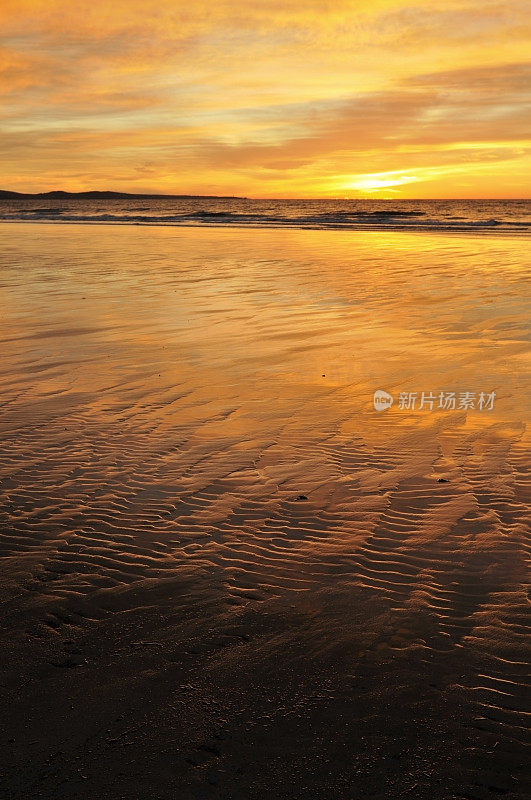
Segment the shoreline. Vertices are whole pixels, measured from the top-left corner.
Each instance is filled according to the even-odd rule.
[[[366,233],[372,231],[376,233],[388,232],[392,233],[405,232],[417,233],[466,234],[490,234],[495,236],[524,237],[531,234],[531,230],[510,229],[491,226],[451,226],[446,227],[440,226],[378,226],[374,225],[349,227],[328,225],[324,226],[277,224],[254,224],[244,223],[238,224],[202,223],[185,222],[181,223],[173,222],[169,223],[142,221],[83,220],[51,219],[0,219],[0,223],[41,225],[45,224],[56,225],[84,225],[91,226],[128,227],[173,228],[248,230],[289,230],[312,231],[327,231],[351,233],[360,232]]]

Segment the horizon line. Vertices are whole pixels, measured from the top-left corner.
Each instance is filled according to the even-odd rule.
[[[530,201],[531,197],[395,197],[384,197],[364,196],[360,197],[324,196],[309,196],[267,197],[236,195],[189,193],[191,192],[166,193],[143,191],[135,192],[107,189],[86,189],[75,191],[60,189],[49,189],[32,192],[8,189],[0,189],[0,200],[3,195],[14,195],[24,197],[44,196],[54,194],[64,194],[74,196],[80,196],[89,194],[152,198],[163,198],[176,199],[180,198],[199,199],[225,199],[238,200],[271,201],[365,201],[369,200],[380,201],[401,201],[410,202],[433,201]]]

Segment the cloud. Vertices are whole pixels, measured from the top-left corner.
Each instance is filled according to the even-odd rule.
[[[67,185],[82,180],[97,188],[101,181],[150,181],[141,188],[190,191],[215,183],[246,194],[266,192],[331,192],[354,176],[395,173],[411,177],[407,169],[421,168],[443,187],[443,168],[470,168],[472,183],[479,169],[499,164],[525,191],[520,160],[525,157],[530,115],[526,95],[529,78],[525,34],[528,26],[524,3],[487,0],[480,6],[470,0],[443,0],[432,8],[415,0],[221,0],[197,0],[188,6],[169,0],[147,5],[143,0],[97,0],[75,3],[57,0],[4,0],[0,7],[0,94],[3,103],[1,144],[4,180],[25,187],[47,180]],[[413,191],[413,181],[403,180],[401,192]]]
[[[264,164],[275,163],[281,168],[290,163],[302,164],[313,158],[338,152],[361,153],[379,148],[389,152],[406,146],[472,143],[507,142],[525,140],[529,129],[529,113],[526,107],[527,82],[525,76],[529,69],[524,65],[501,65],[498,75],[490,68],[457,70],[420,76],[411,79],[400,89],[390,92],[369,93],[341,102],[297,105],[283,108],[271,117],[291,121],[297,132],[294,137],[289,136],[290,125],[286,126],[286,134],[283,139],[279,130],[276,134],[276,141],[272,144],[253,141],[233,145],[216,138],[195,143],[195,157],[198,162],[212,168],[219,164],[229,167],[249,166],[256,162]]]

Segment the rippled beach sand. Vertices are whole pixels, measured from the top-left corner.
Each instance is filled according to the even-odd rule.
[[[213,800],[410,798],[523,799],[527,609],[525,558],[529,522],[526,422],[529,412],[528,243],[519,237],[425,233],[166,228],[12,223],[1,225],[0,532],[2,619],[2,797]],[[496,393],[492,409],[419,409],[420,393]],[[388,411],[374,411],[373,392],[389,391],[396,400]],[[417,393],[416,409],[399,408],[399,392]]]

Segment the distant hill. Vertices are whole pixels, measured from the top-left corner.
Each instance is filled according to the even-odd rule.
[[[24,193],[4,190],[0,190],[0,199],[34,198],[49,199],[126,199],[133,199],[137,198],[150,199],[162,198],[177,199],[247,199],[242,197],[232,196],[202,195],[178,194],[141,194],[107,191],[97,191],[69,192],[61,190],[57,190],[37,193]]]

